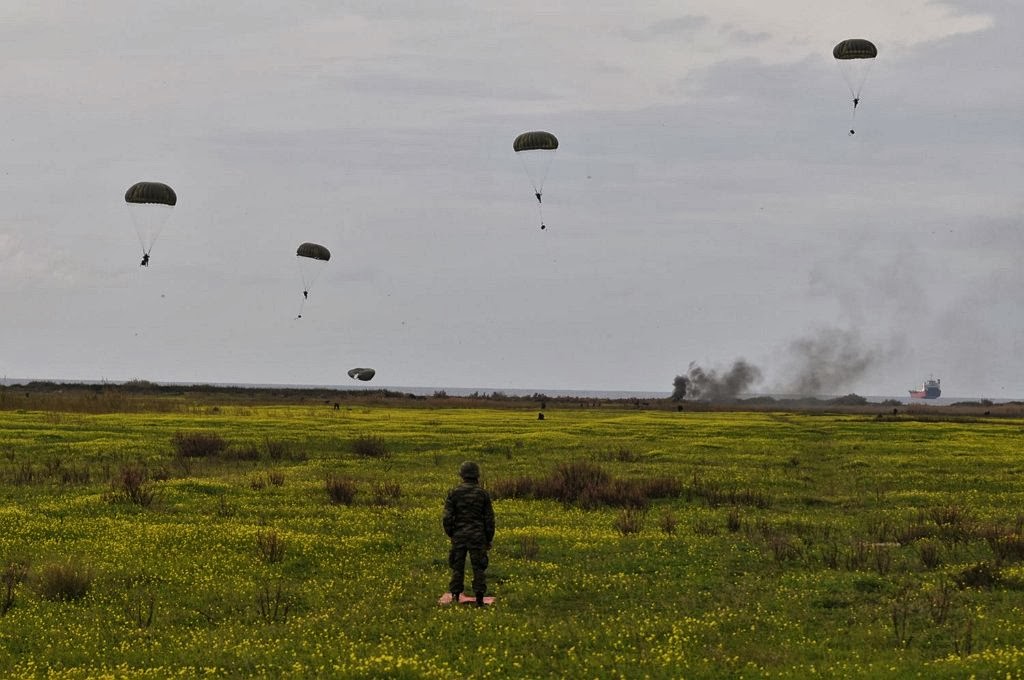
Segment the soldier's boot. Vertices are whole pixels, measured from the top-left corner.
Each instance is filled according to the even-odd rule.
[[[481,607],[485,606],[484,601],[484,593],[476,593],[475,596],[476,606]]]

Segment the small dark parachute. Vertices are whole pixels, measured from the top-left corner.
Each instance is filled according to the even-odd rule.
[[[375,370],[371,368],[353,368],[347,372],[349,377],[355,379],[362,381],[370,381],[375,375]]]
[[[518,135],[513,142],[513,148],[516,154],[522,160],[524,168],[531,182],[538,205],[542,230],[546,228],[543,218],[542,205],[543,186],[556,150],[560,147],[558,140],[553,134],[543,131],[530,131]]]
[[[331,255],[329,250],[325,247],[321,245],[307,242],[300,245],[296,252],[297,256],[325,262],[330,260]]]
[[[331,256],[330,251],[325,247],[319,244],[304,242],[297,248],[296,254],[303,286],[303,301],[297,318],[301,318],[303,308],[311,287],[322,271],[325,263],[329,261]]]
[[[176,193],[169,185],[159,182],[138,182],[127,189],[125,193],[125,202],[128,207],[143,253],[142,265],[148,265],[150,252],[162,230],[166,224],[177,201]]]
[[[862,89],[878,52],[876,46],[866,39],[856,38],[841,41],[833,48],[833,55],[846,81],[852,98],[853,108],[851,119],[850,134],[855,134],[853,123],[860,100]]]

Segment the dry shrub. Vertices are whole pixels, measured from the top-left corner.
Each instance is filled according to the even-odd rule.
[[[1001,583],[1002,579],[1001,571],[997,565],[984,561],[975,564],[963,570],[953,578],[961,589],[972,587],[977,588],[991,588]]]
[[[933,537],[937,532],[936,528],[933,524],[920,522],[912,522],[895,529],[894,539],[902,545],[908,545],[916,542],[922,539]]]
[[[83,466],[79,467],[65,467],[60,470],[60,480],[62,485],[84,485],[90,483],[91,479],[91,474],[88,467]]]
[[[995,557],[998,562],[1018,562],[1024,560],[1024,536],[1017,534],[1002,533],[1004,534],[989,535],[985,537]]]
[[[533,478],[526,476],[513,477],[515,478],[499,479],[489,482],[487,488],[491,495],[496,498],[525,498],[533,496],[534,492],[535,482]]]
[[[695,473],[689,485],[684,490],[686,499],[701,498],[711,507],[716,507],[724,505],[745,505],[764,509],[771,506],[771,498],[766,494],[753,488],[739,488],[735,486],[729,486],[713,480],[708,480]]]
[[[941,564],[942,558],[942,546],[941,542],[931,539],[922,539],[916,543],[917,552],[922,565],[927,569],[935,569]]]
[[[620,510],[613,522],[613,527],[623,536],[638,534],[642,531],[646,514],[643,509],[635,507],[627,507]]]
[[[17,485],[26,485],[31,484],[37,481],[42,477],[41,472],[37,474],[35,467],[30,462],[24,462],[12,471],[10,479],[12,484]]]
[[[266,436],[264,443],[268,458],[273,461],[279,461],[287,459],[291,457],[291,447],[290,443],[283,440],[276,440]]]
[[[519,552],[519,557],[526,560],[532,560],[536,558],[540,551],[539,542],[536,535],[530,534],[531,535],[520,536],[518,540]]]
[[[678,496],[683,487],[675,478],[661,477],[641,479],[615,479],[598,464],[583,459],[559,463],[547,477],[539,478],[525,476],[495,481],[488,488],[495,498],[532,498],[557,500],[566,505],[575,504],[585,508],[609,506],[645,508],[652,499]]]
[[[0,575],[0,586],[4,590],[0,596],[0,616],[5,615],[15,604],[17,587],[23,583],[27,575],[27,565],[17,561],[10,561]]]
[[[331,502],[336,504],[351,505],[353,504],[357,491],[356,483],[352,478],[333,474],[329,474],[326,479],[325,487]]]
[[[706,517],[699,517],[694,520],[693,526],[693,530],[696,535],[707,537],[718,535],[718,527]]]
[[[659,516],[659,526],[662,532],[668,535],[674,535],[676,532],[678,524],[678,516],[671,510],[666,510]]]
[[[289,593],[284,591],[279,583],[273,588],[265,584],[258,590],[256,598],[256,612],[259,618],[266,623],[285,623],[294,599]]]
[[[283,538],[273,529],[258,531],[256,538],[256,545],[259,556],[267,563],[277,563],[283,560],[285,545]]]
[[[112,481],[111,488],[110,501],[126,501],[143,508],[152,506],[158,497],[158,492],[154,485],[149,481],[149,474],[145,466],[138,464],[129,464],[121,467]]]
[[[351,444],[351,450],[355,455],[366,458],[389,458],[390,452],[384,440],[378,436],[368,435],[363,435],[353,440]]]
[[[939,535],[946,540],[955,541],[962,541],[969,540],[976,532],[977,528],[970,510],[956,504],[933,507],[919,513],[919,521],[932,521],[938,528]]]
[[[233,460],[253,462],[260,460],[262,453],[260,447],[255,443],[249,442],[240,446],[232,447],[229,451],[227,457]]]
[[[208,458],[217,456],[226,451],[229,445],[228,441],[218,434],[207,432],[178,432],[173,435],[171,440],[176,456],[180,458]]]
[[[729,531],[733,533],[739,532],[742,527],[742,520],[738,508],[732,508],[727,515],[726,520],[726,526]]]
[[[382,506],[392,505],[400,499],[402,494],[400,484],[396,482],[375,482],[372,491],[374,504]]]
[[[49,563],[43,566],[38,575],[37,588],[41,598],[58,601],[78,601],[85,597],[91,588],[94,576],[92,570],[77,561],[73,560],[68,562]]]
[[[620,445],[616,447],[599,453],[595,455],[597,459],[610,462],[614,461],[621,462],[639,462],[644,457],[632,449],[624,445]]]
[[[800,541],[781,531],[775,531],[765,538],[774,560],[777,562],[783,562],[796,560],[800,558],[802,553],[802,546]]]

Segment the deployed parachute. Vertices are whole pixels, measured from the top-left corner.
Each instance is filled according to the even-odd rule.
[[[350,378],[357,379],[361,381],[370,381],[375,375],[375,370],[371,368],[353,368],[348,371],[348,375]]]
[[[538,204],[541,225],[541,229],[547,229],[543,219],[542,202],[543,185],[555,152],[558,148],[559,142],[553,134],[543,131],[523,132],[515,138],[513,145],[514,150],[523,162],[524,168],[531,182]]]
[[[302,244],[297,248],[296,253],[303,285],[303,307],[311,287],[323,269],[323,265],[330,260],[331,254],[327,248],[318,244],[307,242]],[[301,318],[302,306],[297,318]]]
[[[125,201],[128,206],[143,253],[141,266],[148,266],[151,249],[167,221],[173,208],[177,202],[176,192],[166,184],[158,182],[139,182],[129,187],[125,194]]]
[[[855,134],[853,124],[863,85],[877,55],[877,47],[867,39],[844,39],[833,48],[833,56],[839,66],[848,85],[853,100],[853,112],[851,118],[851,128],[849,134]]]

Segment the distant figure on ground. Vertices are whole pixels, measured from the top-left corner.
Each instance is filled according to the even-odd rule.
[[[545,417],[544,413],[540,412],[538,414],[538,420],[544,420],[545,418]]]
[[[148,266],[150,257],[149,253],[144,253],[144,254],[140,263],[140,266]]]
[[[305,290],[303,291],[304,299],[308,299],[308,290]]]
[[[486,570],[488,566],[488,552],[491,548],[495,530],[495,520],[491,499],[488,493],[479,486],[480,469],[476,462],[466,461],[460,465],[459,474],[462,482],[449,492],[445,501],[442,522],[444,531],[450,540],[449,565],[451,569],[449,588],[454,603],[458,603],[464,589],[465,563],[468,554],[473,570],[472,584],[477,607],[484,607],[484,596],[486,592]]]
[[[340,410],[340,405],[338,402],[334,402],[333,407],[334,410]]]

